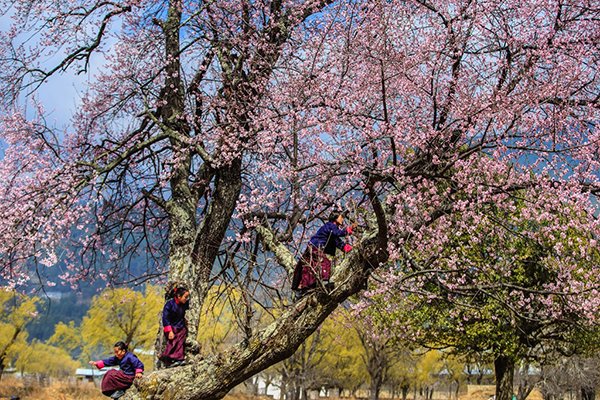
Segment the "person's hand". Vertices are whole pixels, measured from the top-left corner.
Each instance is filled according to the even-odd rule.
[[[139,373],[136,373],[135,377],[139,379],[142,378],[143,374],[141,372],[137,372]]]
[[[353,223],[349,226],[346,229],[346,230],[348,234],[352,234],[354,229],[357,227],[357,223],[355,222]]]
[[[172,332],[174,331],[170,331],[168,334],[168,338],[169,340],[173,340],[175,337],[174,333]]]
[[[96,361],[89,361],[89,364],[93,366],[97,366],[97,365]]]
[[[346,253],[351,251],[352,250],[352,246],[349,244],[345,244],[343,248],[343,251]]]

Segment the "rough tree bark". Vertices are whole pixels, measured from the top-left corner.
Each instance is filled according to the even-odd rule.
[[[515,362],[512,358],[505,356],[499,356],[494,361],[496,381],[496,400],[511,400],[513,392],[513,382]]]
[[[129,399],[177,399],[181,400],[204,399],[220,399],[233,387],[266,368],[292,355],[302,342],[307,339],[339,304],[362,289],[368,277],[365,267],[374,267],[385,261],[387,256],[385,252],[379,250],[377,238],[368,238],[363,241],[356,251],[351,252],[345,260],[339,264],[333,276],[336,286],[331,293],[317,291],[307,296],[292,306],[276,321],[266,328],[255,334],[246,342],[242,342],[221,354],[200,360],[195,360],[189,365],[174,369],[161,370],[148,375],[137,384],[138,391],[129,393]],[[272,237],[264,227],[261,232],[265,241],[279,259],[291,270],[293,266],[293,255]]]

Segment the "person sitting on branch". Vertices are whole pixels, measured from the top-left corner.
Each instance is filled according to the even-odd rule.
[[[299,291],[300,297],[309,290],[317,287],[318,282],[325,288],[329,290],[333,289],[333,283],[329,281],[331,276],[332,260],[338,248],[346,253],[352,250],[352,246],[342,240],[343,237],[352,234],[356,224],[343,228],[344,218],[343,212],[338,211],[331,213],[326,223],[312,236],[306,249],[303,255],[298,262],[295,268],[292,281],[292,290]]]
[[[103,360],[95,361],[89,361],[89,364],[101,369],[107,366],[114,366],[118,365],[120,369],[112,369],[107,372],[102,379],[101,388],[103,394],[113,399],[117,399],[124,395],[126,390],[131,386],[136,378],[141,378],[144,370],[144,365],[134,354],[128,351],[128,345],[121,340],[114,345],[114,356],[108,358]]]

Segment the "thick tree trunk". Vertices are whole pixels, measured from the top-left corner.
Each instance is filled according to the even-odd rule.
[[[351,252],[335,272],[333,278],[337,287],[329,294],[317,291],[305,297],[291,307],[276,321],[247,340],[218,355],[201,360],[191,360],[191,364],[181,367],[157,371],[148,375],[137,383],[138,391],[129,390],[126,398],[133,399],[191,400],[196,399],[208,400],[222,398],[229,390],[250,377],[272,365],[292,355],[296,350],[318,327],[340,303],[363,288],[367,278],[364,267],[385,261],[385,252],[378,251],[376,239],[368,239]],[[279,259],[285,258],[290,254],[282,254],[282,246],[271,242],[270,246]]]
[[[192,260],[193,280],[190,284],[194,291],[196,302],[190,300],[190,311],[188,316],[189,336],[194,338],[197,336],[201,307],[210,285],[210,275],[224,238],[240,194],[242,183],[241,175],[242,171],[242,160],[233,160],[230,165],[217,171],[215,178],[215,190],[206,215],[198,229],[191,254]]]
[[[370,400],[379,400],[379,397],[382,385],[385,379],[385,372],[387,368],[387,359],[384,348],[379,346],[372,346],[368,355],[369,358],[368,363],[368,372],[370,376]]]
[[[513,392],[514,364],[514,361],[511,357],[499,356],[494,361],[496,384],[496,400],[511,400]]]
[[[382,379],[378,379],[376,380],[372,379],[370,385],[370,395],[369,399],[372,400],[379,400],[379,397],[381,389],[382,383]]]
[[[190,308],[186,315],[188,323],[188,348],[193,353],[197,352],[196,340],[199,328],[200,314],[204,300],[209,288],[210,274],[226,232],[241,190],[241,161],[237,160],[219,170],[215,175],[215,192],[202,223],[198,227],[196,221],[196,199],[191,193],[186,183],[171,184],[178,189],[173,189],[173,198],[168,204],[168,209],[170,216],[170,237],[169,279],[173,281],[184,282],[190,290]]]
[[[317,300],[318,293],[304,299],[293,307],[282,319],[253,337],[247,344],[239,344],[229,351],[217,356],[211,357],[188,366],[158,371],[148,376],[140,386],[139,398],[148,399],[177,399],[181,400],[192,399],[220,399],[233,387],[269,366],[290,356],[303,341],[319,326],[326,316],[333,311],[341,299],[337,297]],[[320,301],[324,304],[312,304]]]

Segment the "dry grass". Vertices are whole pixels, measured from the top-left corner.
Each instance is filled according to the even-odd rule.
[[[45,399],[68,400],[96,400],[107,399],[101,394],[100,389],[89,382],[66,382],[62,381],[54,382],[47,386],[42,385],[35,383],[28,384],[27,382],[20,379],[3,377],[0,386],[0,400],[9,399],[13,396],[18,396],[22,400],[36,400]]]
[[[495,385],[468,385],[466,393],[459,395],[459,400],[487,400],[491,398],[495,393]],[[543,400],[541,393],[536,389],[534,389],[527,398],[527,400]]]
[[[255,396],[247,395],[243,393],[236,392],[234,393],[230,393],[226,395],[223,399],[224,400],[273,400],[273,398],[269,396]]]
[[[92,383],[79,381],[75,382],[56,381],[46,387],[37,383],[31,384],[27,384],[23,380],[10,377],[3,377],[0,383],[0,400],[10,399],[13,396],[19,396],[21,400],[36,400],[45,399],[68,400],[105,400],[108,398],[101,394],[100,389]],[[467,392],[459,396],[459,400],[488,400],[494,393],[494,386],[483,386],[469,385]],[[225,396],[224,400],[273,400],[267,396],[250,396],[239,392],[235,392]],[[527,400],[542,400],[541,394],[535,389],[530,395]]]

